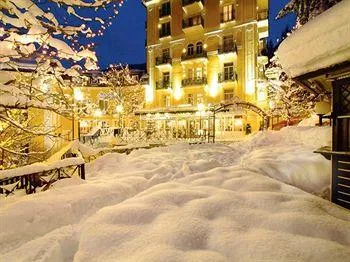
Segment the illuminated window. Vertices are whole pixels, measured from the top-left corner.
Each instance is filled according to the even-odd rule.
[[[243,117],[241,116],[235,116],[234,119],[235,119],[234,122],[234,131],[241,131],[239,132],[243,131]]]
[[[163,103],[165,107],[170,107],[171,105],[170,100],[170,96],[169,95],[165,95],[163,98]]]
[[[203,77],[203,69],[201,68],[196,68],[195,71],[196,75],[195,75],[197,79],[199,79]]]
[[[99,109],[102,111],[107,111],[108,109],[108,102],[109,101],[105,100],[100,99],[99,102]]]
[[[234,64],[232,63],[225,63],[224,66],[224,81],[234,80],[235,79]]]
[[[168,48],[164,49],[162,51],[162,57],[165,58],[170,58],[170,49]]]
[[[223,5],[221,17],[221,22],[226,22],[233,21],[235,18],[235,12],[233,4],[228,5],[224,6]]]
[[[187,104],[194,105],[194,95],[192,94],[188,94],[187,97]]]
[[[227,101],[232,100],[234,96],[234,92],[233,89],[225,89],[224,92],[224,100]]]

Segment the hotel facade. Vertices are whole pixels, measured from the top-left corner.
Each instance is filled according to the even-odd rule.
[[[162,129],[169,132],[171,136],[178,138],[193,138],[207,133],[210,126],[208,118],[211,109],[218,105],[236,101],[245,102],[255,105],[264,111],[268,105],[266,83],[264,72],[268,60],[264,53],[268,31],[268,0],[144,0],[147,16],[146,28],[147,34],[146,46],[148,79],[143,83],[145,87],[145,105],[143,109],[138,111],[142,125],[147,126],[150,122],[154,122],[157,129]],[[251,110],[240,106],[231,106],[216,115],[215,127],[216,137],[220,139],[230,139],[243,136],[249,128],[253,132],[259,130],[262,126],[263,118]]]

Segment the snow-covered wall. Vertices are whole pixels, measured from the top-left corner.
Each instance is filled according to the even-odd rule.
[[[326,68],[343,62],[350,61],[350,0],[344,0],[320,15],[303,26],[287,38],[279,47],[277,54],[283,67],[291,77],[295,77],[324,68]]]

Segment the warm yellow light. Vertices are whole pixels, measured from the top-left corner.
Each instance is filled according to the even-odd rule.
[[[236,119],[235,120],[235,126],[239,127],[243,126],[243,120],[239,118],[238,118]]]
[[[182,51],[184,54],[188,51],[186,49],[185,47]]]
[[[75,88],[74,91],[74,99],[77,101],[82,101],[84,99],[84,95],[82,91],[78,88]]]
[[[116,108],[117,113],[122,113],[123,111],[123,105],[117,105]]]
[[[101,117],[103,114],[101,110],[99,109],[98,109],[94,111],[94,116],[97,117]]]
[[[205,49],[207,49],[207,44],[204,44],[203,47]]]
[[[161,29],[161,24],[158,24],[158,29]]]
[[[154,99],[154,94],[153,89],[150,85],[146,85],[145,88],[145,99],[146,103],[152,103]]]
[[[255,92],[255,81],[253,80],[249,80],[248,82],[247,80],[246,89],[246,94],[249,95],[253,95]]]
[[[205,111],[205,105],[202,103],[201,103],[197,105],[197,108],[199,112],[201,112]]]
[[[174,97],[176,100],[180,100],[182,96],[182,91],[180,87],[176,87],[174,90],[173,95],[174,93]]]

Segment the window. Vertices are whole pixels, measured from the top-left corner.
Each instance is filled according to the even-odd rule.
[[[191,17],[193,26],[198,25],[200,25],[202,22],[202,17],[201,16],[197,16],[192,18]]]
[[[225,89],[224,92],[224,100],[227,101],[232,100],[234,96],[234,92],[233,89]]]
[[[170,83],[170,73],[169,72],[165,72],[164,74],[163,72],[163,83],[166,84]]]
[[[233,118],[231,117],[225,117],[225,131],[233,131]]]
[[[165,58],[170,58],[170,49],[168,48],[164,49],[162,51],[162,57]]]
[[[163,98],[163,103],[165,107],[170,107],[171,106],[170,101],[170,96],[169,95],[165,95]]]
[[[187,104],[194,105],[194,95],[192,94],[188,94],[187,97]]]
[[[171,27],[170,22],[165,23],[161,24],[160,28],[159,35],[160,38],[168,36],[172,35],[171,34]]]
[[[196,79],[201,79],[203,76],[203,69],[201,68],[197,68],[196,67],[195,72],[196,76],[195,74]]]
[[[233,63],[225,63],[224,66],[224,81],[226,81],[235,80],[235,76],[234,67]]]
[[[108,109],[108,101],[106,100],[99,100],[99,109],[102,111],[107,111]]]
[[[241,131],[239,132],[243,131],[243,117],[241,116],[235,116],[234,119],[234,131]]]
[[[234,8],[233,4],[228,5],[224,6],[223,5],[221,17],[221,22],[226,22],[233,21],[235,18]]]
[[[203,104],[204,103],[204,99],[202,94],[198,94],[197,97],[197,104]]]
[[[224,52],[228,52],[233,51],[234,42],[233,40],[233,36],[231,35],[229,36],[224,36],[223,41],[223,46]]]
[[[194,45],[193,44],[189,44],[187,48],[187,55],[189,55],[190,56],[194,54]]]
[[[198,42],[196,45],[196,53],[198,54],[202,54],[203,52],[203,46],[202,42]]]
[[[171,6],[170,2],[167,2],[162,4],[160,9],[159,10],[159,16],[160,18],[165,16],[169,16],[171,13]]]

